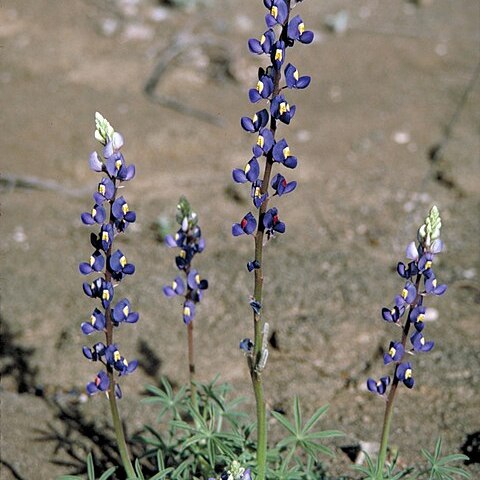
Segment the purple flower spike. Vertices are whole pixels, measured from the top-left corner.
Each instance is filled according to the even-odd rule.
[[[82,262],[79,266],[80,271],[83,275],[87,275],[93,272],[98,272],[102,270],[105,264],[105,260],[101,252],[97,250],[91,256],[89,262]]]
[[[265,127],[268,122],[269,116],[268,110],[264,109],[254,114],[253,118],[247,117],[242,117],[241,121],[241,125],[244,130],[251,133],[258,132],[261,128]]]
[[[305,26],[301,17],[297,15],[292,19],[290,21],[288,27],[287,34],[289,38],[293,41],[297,40],[304,44],[308,44],[312,42],[314,38],[313,32],[305,30]]]
[[[251,38],[248,42],[248,46],[251,53],[258,54],[270,54],[273,45],[275,41],[275,35],[274,30],[270,29],[265,32],[262,36],[260,40],[254,39],[256,38]]]
[[[124,298],[118,302],[112,311],[112,318],[117,324],[122,322],[131,323],[136,323],[139,318],[139,314],[136,312],[131,312],[131,307],[130,303],[128,299]]]
[[[271,185],[275,191],[275,195],[281,196],[288,193],[292,192],[296,187],[298,182],[293,181],[287,183],[286,179],[280,174],[276,174],[273,179]]]
[[[390,344],[388,352],[384,354],[384,364],[387,365],[392,362],[399,362],[402,360],[404,353],[404,348],[401,342],[395,342],[391,341]]]
[[[434,345],[434,341],[426,341],[421,332],[417,331],[412,335],[410,339],[413,346],[414,351],[417,352],[427,352],[433,349]]]
[[[267,211],[264,215],[263,220],[263,224],[265,228],[265,232],[268,237],[274,234],[275,232],[280,233],[284,233],[286,229],[285,224],[279,220],[277,208],[272,208]]]
[[[184,304],[183,311],[183,319],[185,324],[187,325],[194,319],[195,313],[195,306],[194,302],[190,300],[186,300]]]
[[[385,377],[381,377],[379,381],[375,381],[374,379],[370,378],[367,380],[367,386],[368,390],[372,392],[380,395],[384,395],[388,386],[390,383],[390,377],[388,376],[383,376]]]
[[[163,287],[163,291],[166,296],[169,297],[177,295],[181,295],[183,294],[185,290],[185,286],[183,281],[181,277],[177,276],[171,285],[167,285]]]
[[[401,363],[397,368],[396,372],[396,376],[399,381],[403,381],[403,382],[408,388],[412,388],[414,385],[414,381],[412,369],[410,362],[406,362],[408,363]]]
[[[260,129],[256,144],[252,148],[253,153],[256,158],[260,157],[262,155],[267,155],[275,144],[274,138],[273,134],[269,128]]]
[[[95,223],[102,224],[106,218],[106,212],[103,206],[99,204],[95,204],[91,211],[92,212],[86,212],[82,213],[81,218],[82,222],[87,225],[92,225]]]
[[[283,95],[278,95],[271,101],[270,111],[271,115],[275,118],[288,125],[295,114],[296,109],[295,105],[290,106]]]
[[[260,171],[259,163],[256,157],[253,157],[245,166],[243,170],[237,169],[233,170],[232,175],[235,182],[240,183],[244,183],[248,181],[255,182],[258,178]]]
[[[265,21],[267,26],[271,28],[278,24],[283,26],[288,16],[288,7],[284,0],[264,0],[264,5],[269,11],[265,17]]]
[[[303,89],[308,87],[312,78],[308,76],[299,76],[299,73],[295,66],[289,63],[285,69],[285,76],[287,87],[290,88]]]
[[[257,226],[257,221],[250,211],[244,217],[240,223],[233,224],[232,229],[232,236],[238,236],[244,234],[244,233],[248,235],[252,234],[255,230]]]
[[[105,315],[101,312],[97,308],[93,311],[89,322],[82,322],[81,327],[82,332],[86,335],[90,335],[92,333],[102,331],[104,330],[106,323]]]
[[[110,381],[108,375],[105,371],[100,371],[97,375],[94,381],[87,384],[86,389],[88,395],[92,395],[99,392],[105,392],[109,389],[110,385]]]
[[[285,139],[278,141],[273,148],[272,155],[273,153],[273,159],[278,162],[289,168],[294,169],[297,165],[297,158],[291,155],[290,149]]]

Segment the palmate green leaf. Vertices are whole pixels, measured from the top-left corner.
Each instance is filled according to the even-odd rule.
[[[442,443],[441,437],[436,442],[433,454],[422,448],[422,453],[430,464],[430,474],[429,479],[442,480],[454,480],[454,476],[466,478],[471,478],[471,474],[462,468],[450,465],[453,462],[468,460],[468,456],[461,454],[452,454],[441,457]]]

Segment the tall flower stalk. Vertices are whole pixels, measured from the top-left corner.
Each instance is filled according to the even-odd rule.
[[[441,220],[437,207],[433,206],[424,222],[418,230],[417,237],[418,243],[412,242],[407,246],[406,256],[410,261],[407,266],[401,261],[397,266],[397,272],[406,281],[401,294],[396,296],[392,307],[386,307],[382,309],[382,317],[386,322],[400,327],[402,332],[400,341],[391,341],[388,349],[383,358],[385,365],[394,365],[393,381],[390,376],[381,377],[378,381],[371,378],[366,382],[369,390],[381,396],[386,400],[386,404],[376,474],[376,480],[382,480],[386,457],[395,397],[399,386],[402,382],[410,390],[414,385],[414,380],[412,362],[406,359],[407,355],[411,356],[428,352],[434,348],[434,342],[425,338],[424,322],[426,310],[424,299],[431,295],[439,296],[444,294],[447,288],[444,284],[439,285],[433,270],[433,263],[435,258],[443,249],[443,243],[440,238]]]
[[[180,296],[184,298],[183,307],[183,320],[187,328],[187,335],[189,374],[192,402],[195,407],[197,403],[196,396],[193,330],[196,304],[201,301],[204,292],[208,287],[208,281],[201,278],[197,270],[193,269],[191,263],[195,255],[202,252],[205,247],[205,241],[201,234],[197,215],[192,209],[187,199],[182,196],[178,202],[176,219],[180,227],[174,236],[168,234],[165,239],[166,245],[171,248],[179,248],[180,252],[175,259],[176,267],[184,273],[185,282],[181,276],[177,276],[170,285],[164,285],[163,292],[168,297]]]
[[[91,233],[91,244],[94,250],[88,262],[84,262],[79,265],[80,272],[84,275],[93,274],[97,276],[91,283],[85,282],[82,287],[86,295],[101,302],[93,311],[89,320],[81,324],[81,329],[84,335],[103,333],[106,342],[97,342],[91,347],[83,346],[83,354],[89,361],[102,363],[104,369],[100,370],[93,381],[87,384],[86,389],[89,396],[103,391],[109,399],[115,433],[120,455],[127,477],[136,477],[130,458],[116,400],[123,396],[117,378],[132,373],[139,363],[135,360],[128,362],[120,352],[114,340],[114,332],[120,325],[136,323],[139,318],[138,313],[131,310],[130,301],[125,297],[113,303],[115,288],[128,275],[135,273],[135,266],[128,262],[121,250],[114,248],[115,239],[127,229],[128,225],[136,220],[136,213],[130,210],[124,197],[117,194],[122,183],[131,180],[135,175],[135,165],[127,165],[120,150],[124,142],[122,135],[115,131],[106,119],[97,112],[95,118],[96,129],[95,137],[103,147],[102,157],[95,152],[90,155],[89,165],[92,170],[104,175],[98,185],[96,191],[93,195],[94,205],[90,212],[85,212],[80,216],[84,225],[95,225],[100,227],[99,235]]]
[[[265,17],[267,29],[260,39],[253,38],[248,41],[249,50],[254,54],[265,55],[269,58],[269,65],[264,68],[259,68],[257,85],[248,91],[250,103],[268,102],[268,107],[256,112],[252,117],[243,117],[241,121],[242,129],[258,136],[252,149],[253,155],[243,169],[234,169],[233,178],[236,183],[250,183],[252,200],[257,213],[248,212],[239,223],[232,225],[232,235],[237,236],[245,234],[254,236],[255,251],[254,259],[248,262],[247,267],[250,272],[254,271],[254,291],[250,304],[253,311],[254,339],[243,339],[240,345],[246,354],[256,402],[257,424],[257,480],[264,480],[266,469],[267,435],[266,409],[262,376],[268,356],[267,342],[268,326],[261,316],[263,291],[263,247],[268,240],[277,234],[285,232],[286,226],[279,218],[277,207],[268,208],[270,196],[281,196],[291,192],[296,188],[296,181],[288,182],[282,174],[278,173],[271,179],[275,163],[292,170],[297,166],[297,158],[293,156],[285,138],[277,139],[277,131],[279,124],[288,125],[295,115],[296,107],[289,104],[283,92],[286,89],[304,89],[310,84],[310,76],[301,76],[294,65],[285,62],[287,48],[292,47],[296,41],[306,44],[313,42],[313,33],[307,30],[300,16],[291,17],[291,11],[294,5],[290,0],[262,0],[267,10]],[[263,171],[259,162],[263,158]]]

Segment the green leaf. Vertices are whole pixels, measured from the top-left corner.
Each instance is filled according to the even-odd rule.
[[[99,479],[100,480],[106,480],[112,476],[115,472],[117,469],[117,467],[112,467],[103,473]]]
[[[139,480],[145,480],[142,470],[142,468],[139,459],[136,459],[135,462],[135,470]]]
[[[298,396],[294,396],[294,413],[295,429],[297,434],[301,432],[302,430],[302,417],[301,408]]]
[[[92,453],[90,452],[87,457],[87,471],[88,479],[91,480],[95,480],[95,473]]]
[[[304,428],[304,432],[307,432],[311,430],[325,413],[326,413],[329,407],[329,405],[328,404],[319,408],[306,423]]]
[[[59,477],[57,477],[57,480],[83,480],[83,478],[79,476],[69,475],[63,475]]]
[[[285,415],[279,413],[274,411],[270,412],[274,418],[281,423],[283,427],[289,431],[292,435],[296,435],[295,427],[289,422]]]

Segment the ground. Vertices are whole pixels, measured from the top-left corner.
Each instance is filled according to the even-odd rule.
[[[89,317],[93,302],[82,293],[78,264],[90,256],[89,229],[80,223],[80,213],[91,208],[91,193],[99,180],[88,168],[89,153],[98,147],[93,137],[95,111],[101,111],[125,137],[125,159],[136,164],[137,176],[123,191],[139,220],[118,243],[138,270],[120,286],[142,316],[137,325],[118,331],[117,340],[127,357],[140,359],[143,368],[123,382],[125,397],[120,406],[131,433],[155,417],[155,411],[139,404],[146,383],[157,384],[164,375],[177,385],[187,382],[186,339],[179,301],[164,298],[161,287],[176,275],[172,252],[160,244],[151,226],[160,215],[172,221],[179,196],[185,193],[198,213],[207,246],[195,265],[211,283],[195,322],[198,379],[206,382],[218,374],[253,406],[246,363],[238,348],[239,340],[252,334],[249,301],[253,280],[244,266],[254,253],[250,238],[231,238],[230,229],[251,207],[247,187],[231,184],[231,170],[248,162],[252,137],[241,130],[239,118],[256,112],[246,96],[264,59],[248,54],[245,41],[264,32],[262,1],[193,0],[183,9],[149,0],[81,0],[73,2],[4,0],[0,3],[1,89],[1,314],[2,318],[1,479],[49,479],[70,471],[66,437],[80,426],[59,411],[83,398],[84,385],[97,373],[82,357],[80,323]],[[331,406],[323,427],[340,429],[348,435],[338,446],[378,441],[384,403],[365,390],[366,378],[386,374],[380,354],[397,331],[381,320],[380,311],[403,286],[394,269],[433,202],[440,207],[446,249],[438,262],[437,276],[450,287],[445,297],[432,299],[428,335],[437,342],[432,353],[415,359],[416,388],[398,395],[391,442],[399,448],[402,465],[418,462],[420,448],[431,449],[440,434],[448,452],[459,452],[468,435],[479,431],[480,341],[478,322],[480,295],[479,220],[480,82],[478,76],[480,34],[480,3],[470,0],[409,2],[402,0],[304,0],[296,9],[316,35],[315,43],[288,50],[288,59],[313,80],[308,90],[290,93],[298,111],[290,127],[280,129],[300,162],[286,177],[299,182],[295,192],[276,201],[288,231],[266,245],[264,315],[276,333],[277,349],[272,349],[265,374],[267,404],[290,413],[293,395],[299,395],[307,413],[327,402]],[[81,418],[90,418],[98,428],[108,412],[105,400],[96,396],[79,405]],[[145,86],[159,61],[165,69],[146,95]],[[337,448],[336,470],[348,467],[346,456]],[[345,12],[335,18],[336,33],[326,27],[331,15]],[[480,473],[478,464],[468,466],[474,477]],[[436,156],[431,150],[443,146]]]

